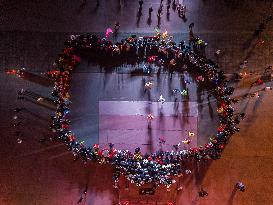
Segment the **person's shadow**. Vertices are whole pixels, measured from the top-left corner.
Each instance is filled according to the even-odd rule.
[[[83,1],[80,6],[78,10],[78,14],[80,14],[82,12],[86,5],[86,1]]]
[[[161,24],[161,17],[159,15],[157,18],[157,27],[160,28]]]
[[[153,147],[152,133],[152,127],[148,127],[147,132],[148,139],[147,140],[148,150],[146,150],[150,153],[153,153],[153,149],[154,145]]]
[[[231,194],[228,200],[228,201],[227,205],[232,205],[233,203],[233,201],[235,197],[235,195],[237,191],[236,187],[233,188],[235,189],[233,189]]]
[[[140,7],[137,14],[137,20],[136,25],[138,29],[140,22],[140,21],[142,14],[142,10]]]
[[[166,17],[167,21],[170,21],[170,13],[167,13]]]
[[[150,14],[147,20],[147,25],[151,26],[152,21],[151,16]]]

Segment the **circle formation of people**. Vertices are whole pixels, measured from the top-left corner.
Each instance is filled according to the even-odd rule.
[[[181,161],[190,160],[212,160],[219,159],[223,150],[229,139],[235,132],[239,131],[238,124],[243,116],[236,114],[232,106],[236,101],[231,98],[234,88],[229,87],[222,71],[218,67],[214,62],[206,58],[202,53],[202,40],[195,38],[187,46],[184,41],[178,43],[174,42],[173,37],[160,34],[150,37],[138,37],[134,35],[115,43],[103,38],[88,33],[79,35],[72,35],[69,40],[65,42],[65,48],[54,63],[54,69],[48,72],[48,76],[54,79],[55,85],[52,94],[55,100],[57,107],[55,114],[52,118],[52,123],[51,128],[58,138],[64,142],[73,153],[76,159],[81,159],[85,164],[89,161],[97,162],[101,164],[111,164],[116,168],[113,177],[114,182],[117,183],[122,174],[130,181],[139,186],[145,183],[153,183],[157,185],[163,184],[169,187],[175,182],[174,177],[179,176],[182,172]],[[215,136],[211,137],[205,145],[194,148],[186,149],[179,149],[179,147],[169,152],[160,150],[152,154],[142,154],[141,150],[138,146],[133,153],[127,150],[117,150],[111,142],[108,147],[101,147],[97,144],[87,148],[84,144],[77,141],[76,137],[70,128],[70,94],[71,78],[72,72],[80,62],[80,56],[87,53],[94,61],[102,66],[115,66],[123,64],[137,64],[144,62],[149,65],[154,64],[166,69],[170,72],[182,72],[186,70],[195,77],[198,86],[204,86],[210,89],[210,93],[217,100],[217,112],[220,120]]]

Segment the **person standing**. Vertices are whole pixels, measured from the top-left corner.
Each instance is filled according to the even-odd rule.
[[[206,191],[201,187],[201,189],[198,193],[199,197],[203,197],[208,196],[208,192]]]
[[[242,192],[246,191],[245,190],[245,185],[240,181],[238,181],[235,186],[236,188]]]
[[[152,121],[154,118],[154,117],[151,113],[149,114],[148,114],[146,118],[147,118],[148,124],[148,128],[151,129]]]

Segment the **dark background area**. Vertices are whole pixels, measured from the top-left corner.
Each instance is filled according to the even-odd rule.
[[[1,131],[0,140],[0,205],[27,205],[31,204],[44,205],[76,204],[86,184],[89,186],[86,204],[102,205],[115,204],[118,200],[118,195],[112,186],[112,176],[111,167],[93,164],[83,165],[78,161],[74,162],[72,154],[62,145],[56,142],[48,142],[40,143],[40,139],[51,136],[48,128],[50,123],[49,118],[52,111],[27,101],[17,101],[17,91],[22,88],[27,89],[45,96],[49,96],[51,88],[5,74],[5,69],[25,67],[29,71],[39,75],[50,69],[52,64],[63,47],[63,42],[72,34],[87,32],[95,32],[102,35],[107,27],[113,27],[115,20],[120,22],[120,38],[133,33],[140,35],[152,33],[156,24],[156,11],[159,6],[159,0],[145,1],[143,8],[143,13],[138,26],[136,17],[138,6],[138,1],[124,0],[124,6],[119,8],[117,0],[100,0],[100,6],[96,8],[96,1],[87,0],[86,5],[82,5],[80,0],[34,1],[1,0],[0,5],[1,12],[0,17],[0,127]],[[257,98],[244,99],[238,106],[238,110],[244,110],[247,116],[240,126],[241,132],[233,136],[225,150],[221,159],[213,162],[206,166],[201,163],[186,167],[192,170],[192,174],[181,180],[184,190],[175,194],[175,186],[169,195],[164,189],[159,189],[156,194],[160,195],[162,201],[175,200],[178,204],[257,205],[262,204],[271,205],[273,193],[272,154],[273,147],[272,138],[272,92],[268,92]],[[256,46],[257,38],[253,38],[253,34],[263,19],[270,14],[271,1],[247,1],[201,0],[185,1],[187,8],[187,22],[183,22],[173,11],[168,22],[166,16],[165,0],[161,28],[174,34],[175,38],[188,39],[188,23],[195,22],[194,32],[208,43],[207,55],[218,62],[223,70],[228,73],[239,72],[239,64],[245,60],[249,62],[246,71],[261,72],[268,66],[272,64],[272,22],[268,23],[259,37],[266,42],[261,46]],[[78,79],[82,86],[90,85],[88,81],[83,83],[80,79],[90,79],[105,75],[96,68],[92,71],[87,68],[82,68],[88,70],[77,70],[73,79]],[[138,196],[138,190],[131,184],[128,192],[121,190],[121,198],[130,197],[135,200]],[[12,126],[15,107],[22,107],[26,109],[17,114],[22,124],[17,129]],[[241,179],[246,185],[246,192],[233,192],[234,184]],[[199,198],[197,193],[201,185],[208,191],[209,196],[205,198]],[[148,9],[151,4],[154,8],[151,26],[147,25]],[[21,133],[22,144],[17,143],[17,137],[15,133],[18,129]],[[205,115],[200,122],[200,126],[210,124]],[[222,50],[222,54],[217,60],[213,53],[218,49]],[[236,93],[245,92],[248,88],[237,86]],[[97,89],[98,95],[102,91]]]

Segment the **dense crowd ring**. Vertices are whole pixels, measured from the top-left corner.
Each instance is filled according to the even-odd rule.
[[[73,153],[75,158],[79,158],[86,164],[89,160],[103,164],[112,164],[115,168],[115,172],[113,178],[116,183],[121,174],[133,183],[140,185],[146,183],[153,183],[157,185],[163,184],[169,186],[174,182],[173,178],[181,174],[183,169],[181,166],[181,160],[211,160],[219,159],[223,150],[229,139],[235,132],[239,131],[238,125],[242,116],[236,114],[232,105],[236,101],[230,97],[234,91],[234,87],[229,87],[222,71],[218,67],[214,62],[206,58],[202,51],[205,45],[203,41],[195,38],[191,40],[189,45],[185,45],[183,41],[177,43],[170,37],[164,36],[161,34],[151,37],[141,37],[131,36],[119,42],[114,43],[104,38],[100,38],[94,35],[88,34],[72,35],[69,40],[65,42],[65,48],[54,63],[54,69],[48,72],[48,76],[55,80],[55,84],[52,95],[55,99],[57,107],[55,114],[52,118],[52,123],[51,128],[58,138],[62,140]],[[211,137],[205,145],[186,150],[177,148],[170,152],[158,151],[152,154],[142,154],[140,148],[136,148],[134,153],[127,150],[116,150],[111,142],[108,147],[100,147],[97,143],[91,147],[86,147],[81,143],[77,142],[76,137],[70,129],[70,94],[71,78],[72,72],[80,62],[80,56],[84,54],[89,56],[94,62],[106,67],[107,63],[113,66],[124,64],[136,64],[144,62],[149,65],[154,64],[171,72],[182,72],[186,70],[194,75],[198,85],[210,88],[210,94],[217,100],[217,112],[220,120],[215,136]]]

